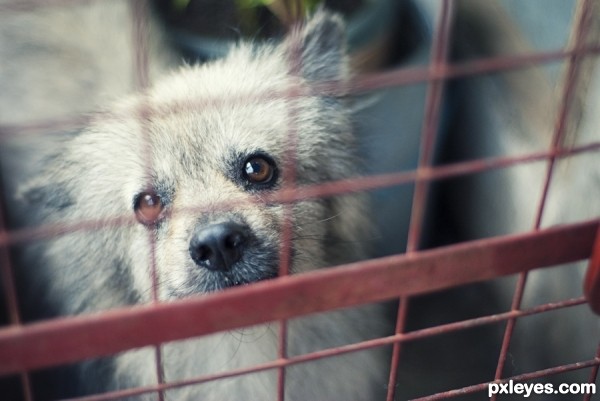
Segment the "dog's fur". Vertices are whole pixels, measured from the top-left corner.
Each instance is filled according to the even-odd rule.
[[[562,104],[567,75],[566,69],[556,85],[549,68],[537,67],[493,75],[475,76],[455,84],[463,103],[455,120],[451,139],[452,145],[461,159],[523,155],[550,149]],[[531,231],[536,223],[536,214],[541,201],[548,164],[543,161],[468,176],[452,183],[450,201],[460,230],[468,239]],[[518,320],[511,344],[509,375],[534,371],[593,358],[600,335],[600,323],[586,304]],[[594,201],[600,194],[600,168],[598,152],[593,151],[557,159],[539,228],[594,219],[600,216],[600,203]],[[461,0],[458,4],[459,43],[467,55],[490,56],[521,54],[536,51],[501,2]],[[560,150],[600,142],[597,107],[600,103],[600,67],[596,57],[584,57],[579,68],[567,113],[563,141],[557,144]],[[557,268],[534,271],[529,274],[522,304],[524,308],[581,296],[587,262]],[[555,2],[546,13],[549,21],[558,20],[572,27],[572,40],[582,11],[577,9],[572,18],[564,11],[570,3]],[[591,1],[590,27],[584,43],[596,43],[600,30],[600,5]],[[503,281],[494,287],[505,309],[510,307],[514,292],[514,282]],[[534,5],[521,19],[532,25],[540,15]],[[587,380],[587,372],[573,372],[568,380]],[[541,37],[550,44],[554,37]],[[560,380],[567,381],[566,376],[560,376]]]
[[[345,54],[343,24],[340,19],[321,10],[303,26],[295,28],[281,43],[259,46],[239,45],[223,60],[200,66],[185,66],[140,93],[127,96],[92,117],[87,127],[58,144],[58,151],[41,162],[42,169],[19,190],[18,214],[28,214],[28,224],[76,224],[91,221],[91,226],[28,246],[24,254],[25,280],[30,288],[26,299],[45,316],[89,313],[123,305],[148,302],[152,299],[151,267],[155,260],[161,302],[276,277],[287,211],[283,205],[265,202],[266,197],[289,183],[311,184],[351,177],[357,173],[349,116],[341,98],[311,93],[312,84],[323,81],[347,81],[349,73]],[[360,235],[369,231],[362,197],[349,195],[300,201],[290,206],[292,272],[300,272],[366,257]],[[278,333],[268,325],[163,345],[163,369],[167,381],[256,364],[277,358]],[[288,400],[372,400],[384,387],[386,365],[377,350],[294,366],[287,369],[286,394]],[[289,329],[289,355],[293,355],[384,335],[378,308],[363,308],[292,320]],[[85,393],[157,383],[153,349],[128,352],[104,362],[87,363],[81,366],[78,392]],[[276,395],[276,370],[167,391],[168,400],[273,399]],[[205,228],[232,224],[243,228],[243,245],[229,270],[211,270],[191,257],[190,245]],[[165,208],[157,223],[143,224],[134,219],[138,198],[147,191],[157,194]],[[265,185],[253,185],[244,174],[249,157],[262,156],[274,165],[274,178]],[[155,393],[141,398],[156,399]]]

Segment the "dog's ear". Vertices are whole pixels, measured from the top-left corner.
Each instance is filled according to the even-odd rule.
[[[304,23],[292,29],[284,43],[285,49],[290,63],[291,71],[300,72],[304,78],[310,81],[328,81],[345,80],[348,76],[348,68],[345,24],[340,16],[326,11],[320,8]]]

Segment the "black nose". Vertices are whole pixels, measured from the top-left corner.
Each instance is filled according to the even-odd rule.
[[[197,265],[215,271],[223,271],[230,270],[233,265],[241,259],[245,246],[249,236],[249,227],[231,222],[226,222],[197,228],[192,237],[189,249],[191,257]]]

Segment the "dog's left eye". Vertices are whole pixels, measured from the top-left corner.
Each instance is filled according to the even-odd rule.
[[[136,198],[134,205],[134,211],[139,222],[145,225],[151,225],[157,223],[162,217],[162,213],[164,206],[162,199],[159,195],[152,191],[140,193]]]
[[[264,156],[255,156],[248,159],[245,163],[243,172],[246,179],[253,184],[270,184],[275,180],[276,170],[275,164],[271,159]]]

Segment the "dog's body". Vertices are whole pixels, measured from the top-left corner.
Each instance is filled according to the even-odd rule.
[[[352,195],[301,201],[289,206],[289,220],[285,206],[264,199],[287,184],[311,184],[346,178],[357,173],[348,114],[339,98],[310,93],[311,84],[322,81],[343,81],[348,78],[342,22],[337,18],[320,11],[304,28],[294,30],[280,45],[237,46],[227,58],[209,65],[181,68],[139,94],[124,97],[105,111],[95,114],[86,128],[51,146],[59,150],[41,160],[39,172],[34,168],[16,175],[15,181],[33,175],[20,190],[15,215],[27,215],[26,224],[82,224],[84,228],[27,246],[23,256],[22,279],[28,285],[26,300],[35,312],[47,316],[88,313],[152,300],[152,265],[156,264],[159,301],[166,301],[277,277],[281,252],[286,252],[282,233],[288,223],[292,229],[290,271],[300,272],[366,257],[361,245],[361,233],[368,231],[363,198]],[[277,359],[278,332],[268,325],[163,345],[163,371],[167,382],[252,365]],[[286,399],[371,400],[384,388],[386,365],[377,350],[287,367]],[[364,308],[293,320],[289,323],[288,354],[294,355],[384,335],[378,308]],[[80,368],[79,393],[157,384],[154,349],[127,352],[108,361],[86,363]],[[167,391],[167,396],[177,400],[274,399],[276,394],[278,372],[274,370]],[[8,111],[2,124],[24,123],[27,113],[12,122]],[[126,90],[118,85],[102,89],[119,96]],[[124,5],[115,3],[110,6],[119,18],[123,17]],[[48,118],[82,109],[67,110],[74,100]],[[20,161],[5,157],[5,168]],[[96,18],[107,10],[96,5]],[[156,399],[154,392],[142,399]]]
[[[516,156],[548,151],[560,126],[558,120],[566,101],[565,119],[557,149],[564,150],[598,143],[600,139],[597,108],[600,103],[600,64],[595,56],[580,59],[570,95],[565,94],[570,59],[562,65],[545,65],[493,75],[474,76],[454,85],[463,101],[452,139],[461,159]],[[600,159],[596,150],[557,158],[541,218],[537,221],[549,164],[547,160],[526,163],[481,174],[473,174],[453,183],[451,199],[460,231],[469,239],[523,232],[599,218],[600,205],[596,200],[600,194]],[[533,36],[545,51],[567,45],[569,28],[573,47],[578,22],[582,11],[574,9],[575,2],[544,2],[546,20],[560,23],[534,25],[541,13],[535,4],[519,4],[511,9],[502,2],[485,2],[462,0],[459,4],[459,26],[464,27],[464,33],[457,38],[467,53],[482,56],[511,55],[537,51],[530,41]],[[586,305],[518,319],[511,345],[510,366],[507,360],[508,375],[524,373],[593,358],[600,338],[600,322]],[[520,308],[526,309],[543,304],[582,296],[586,262],[530,272]],[[589,18],[590,26],[580,45],[597,43],[600,30],[600,9],[597,3],[590,2]],[[503,281],[494,287],[504,308],[510,308],[515,290],[514,282]],[[587,380],[587,371],[576,371],[568,377],[560,376],[563,381]],[[519,29],[518,20],[528,28],[529,36]]]

